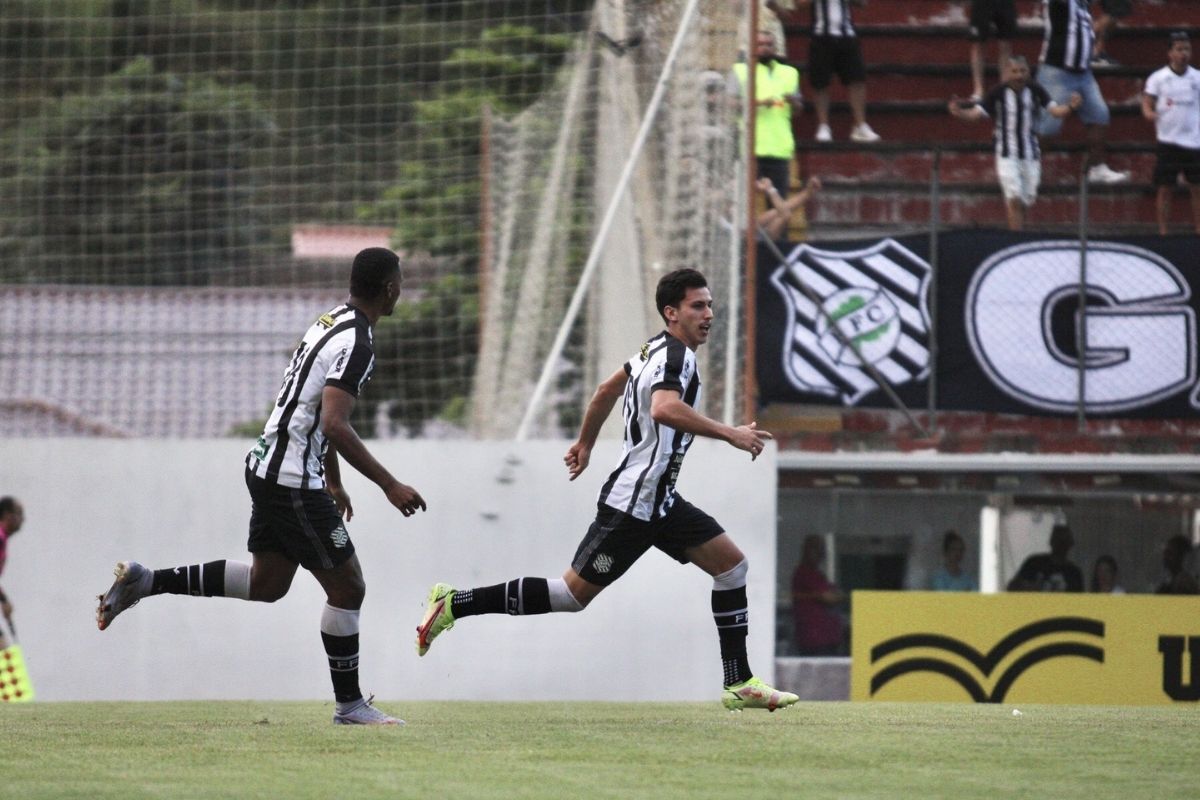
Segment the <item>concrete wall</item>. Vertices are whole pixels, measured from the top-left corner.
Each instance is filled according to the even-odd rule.
[[[372,442],[373,451],[400,479],[417,487],[430,504],[429,512],[407,520],[391,508],[377,489],[344,466],[356,514],[348,527],[360,555],[368,587],[362,620],[362,686],[386,699],[521,699],[714,700],[721,680],[718,643],[709,607],[710,578],[653,550],[582,614],[516,618],[492,616],[463,620],[420,660],[412,644],[428,587],[440,579],[468,588],[522,576],[559,576],[593,517],[596,492],[620,450],[615,442],[598,445],[588,473],[571,484],[560,461],[568,443]],[[317,627],[324,596],[310,576],[301,570],[288,596],[273,605],[218,598],[153,596],[118,618],[107,632],[95,630],[95,595],[107,589],[115,561],[132,558],[159,569],[222,558],[249,560],[245,545],[249,504],[240,466],[249,443],[237,440],[0,439],[0,493],[20,497],[27,511],[26,527],[10,541],[8,566],[0,580],[9,598],[39,700],[326,699],[332,695]],[[773,676],[776,479],[775,448],[755,461],[721,443],[697,441],[681,474],[680,491],[723,523],[750,558],[751,665],[766,680]]]

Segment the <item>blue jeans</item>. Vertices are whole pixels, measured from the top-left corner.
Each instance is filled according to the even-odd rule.
[[[1086,125],[1108,126],[1110,119],[1109,110],[1091,71],[1079,73],[1065,70],[1054,66],[1042,64],[1038,69],[1036,79],[1045,89],[1053,101],[1061,105],[1067,105],[1072,93],[1079,92],[1083,102],[1079,109],[1075,112]],[[1048,114],[1042,114],[1038,132],[1041,136],[1057,136],[1061,131],[1063,120]]]

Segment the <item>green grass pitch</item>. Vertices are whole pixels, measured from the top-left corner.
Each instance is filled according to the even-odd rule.
[[[842,703],[802,703],[786,711],[727,713],[718,704],[379,702],[379,707],[408,719],[403,729],[332,726],[330,702],[38,703],[0,707],[0,796],[15,798],[161,798],[429,798],[555,798],[823,798],[1151,798],[1196,797],[1200,783],[1200,708],[1029,706],[1014,716],[1012,705]]]

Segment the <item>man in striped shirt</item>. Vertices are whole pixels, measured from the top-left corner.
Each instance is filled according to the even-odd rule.
[[[786,707],[798,701],[797,695],[776,690],[754,677],[747,659],[748,608],[746,588],[747,559],[714,519],[679,496],[674,487],[684,457],[695,435],[720,439],[756,458],[772,435],[753,424],[731,427],[699,414],[700,386],[695,350],[707,341],[713,318],[712,298],[703,274],[691,269],[678,269],[663,276],[656,290],[656,305],[667,329],[645,342],[631,359],[599,385],[587,408],[577,440],[563,457],[572,481],[586,469],[598,433],[620,397],[623,401],[624,439],[623,456],[600,490],[595,518],[561,579],[526,577],[463,591],[441,582],[431,589],[425,615],[417,629],[417,654],[424,656],[435,638],[461,618],[479,614],[525,615],[580,611],[624,573],[652,546],[683,563],[693,563],[713,577],[711,605],[718,633],[724,672],[723,706],[731,710]]]
[[[1005,82],[993,88],[977,103],[964,106],[956,100],[950,101],[949,110],[953,116],[970,122],[990,118],[995,121],[994,136],[997,175],[1005,201],[1009,229],[1019,232],[1023,227],[1027,212],[1036,199],[1041,173],[1040,150],[1037,135],[1037,127],[1042,111],[1059,118],[1067,116],[1083,102],[1078,93],[1072,94],[1065,106],[1054,102],[1044,88],[1030,80],[1029,65],[1023,56],[1010,56],[1005,63],[1004,76]]]
[[[306,333],[291,358],[264,432],[246,458],[245,478],[252,501],[248,548],[253,556],[252,564],[229,559],[153,571],[133,560],[118,563],[112,587],[100,599],[96,617],[99,630],[105,630],[117,615],[147,596],[165,593],[273,602],[285,596],[300,565],[312,573],[328,597],[319,622],[336,700],[333,722],[337,724],[404,724],[374,707],[358,688],[359,614],[365,591],[364,576],[344,523],[353,517],[352,503],[341,482],[339,456],[380,487],[391,504],[407,517],[427,507],[418,491],[398,481],[368,450],[348,420],[357,398],[374,369],[373,328],[381,317],[391,315],[400,296],[401,276],[398,255],[384,248],[367,248],[354,257],[348,301],[321,315]]]
[[[1131,173],[1111,169],[1105,162],[1104,136],[1110,121],[1110,112],[1092,72],[1092,57],[1095,35],[1089,7],[1090,0],[1043,0],[1044,36],[1036,79],[1056,102],[1065,105],[1072,94],[1079,94],[1082,99],[1078,114],[1086,129],[1090,167],[1087,175],[1089,182],[1113,184],[1128,181]],[[1061,132],[1061,118],[1051,115],[1042,119],[1039,131],[1043,136],[1056,136]]]

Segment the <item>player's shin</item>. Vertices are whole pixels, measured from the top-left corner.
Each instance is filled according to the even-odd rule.
[[[320,625],[321,635],[327,657],[336,701],[340,704],[349,703],[359,700],[362,696],[359,686],[358,670],[359,658],[359,611],[337,608],[326,603],[322,612]]]
[[[250,565],[244,562],[228,560],[219,560],[210,562],[154,571],[150,595],[165,593],[208,597],[217,596],[231,597],[244,600],[249,598]]]
[[[712,592],[712,610],[720,641],[724,685],[728,687],[750,679],[753,674],[749,668],[746,643],[748,632],[748,605],[746,587],[747,562],[744,558],[737,566],[714,577],[714,584]]]
[[[556,612],[579,612],[583,607],[571,593],[562,578],[549,580],[537,577],[524,577],[491,586],[462,590],[455,593],[451,606],[454,618],[483,614],[535,615]]]

